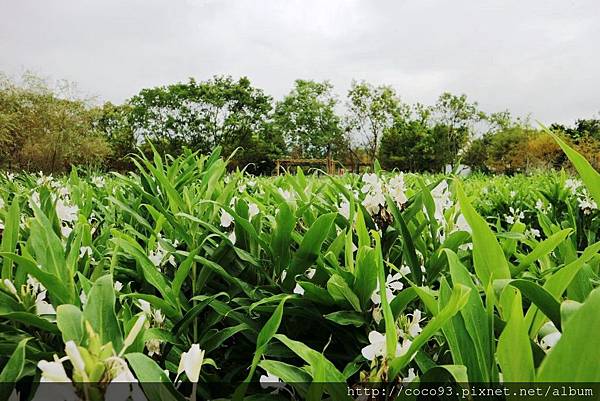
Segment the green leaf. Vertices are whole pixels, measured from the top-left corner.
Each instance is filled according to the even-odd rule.
[[[26,344],[30,338],[25,338],[19,342],[11,356],[4,366],[0,374],[0,400],[4,401],[9,399],[16,383],[20,378],[24,370],[26,358]]]
[[[105,275],[95,281],[88,295],[88,301],[83,311],[83,318],[88,321],[100,337],[103,344],[112,342],[114,349],[121,349],[123,339],[118,320],[115,313],[115,296],[112,278],[110,275]]]
[[[600,382],[600,369],[598,369],[598,361],[600,361],[600,336],[596,335],[600,330],[600,289],[595,289],[583,304],[564,325],[561,338],[548,354],[539,368],[537,380],[541,382]]]
[[[241,401],[246,393],[249,384],[259,363],[262,356],[265,351],[268,344],[275,335],[280,325],[283,313],[284,304],[289,297],[282,299],[272,315],[260,331],[257,338],[256,351],[255,351],[249,373],[244,382],[237,387],[233,396],[233,401]]]
[[[535,373],[532,352],[529,340],[528,329],[523,315],[521,295],[517,289],[506,287],[503,292],[503,296],[512,292],[512,302],[501,302],[502,304],[509,303],[510,312],[507,323],[498,340],[497,355],[500,366],[502,370],[504,382],[530,382],[534,380]]]
[[[63,341],[65,343],[71,340],[80,346],[84,336],[83,312],[77,307],[69,304],[62,304],[56,310],[56,318],[58,327],[62,335]]]
[[[468,301],[460,313],[464,322],[465,330],[457,335],[467,335],[471,337],[477,360],[479,365],[478,370],[482,375],[481,379],[486,382],[490,381],[492,374],[489,370],[494,363],[491,351],[491,342],[494,338],[490,338],[490,329],[486,312],[484,305],[476,287],[471,278],[467,269],[460,261],[455,253],[447,249],[445,251],[448,259],[453,285],[461,284],[471,289]]]
[[[557,246],[563,242],[572,231],[572,229],[564,229],[554,234],[540,243],[526,256],[521,259],[517,267],[512,272],[512,276],[514,277],[526,269],[530,265],[537,260],[551,253]]]
[[[7,253],[15,253],[19,232],[20,214],[19,201],[16,196],[8,210],[6,220],[4,223],[4,229],[2,232],[2,239],[0,243],[0,252]],[[12,270],[12,265],[13,263],[12,259],[4,257],[2,268],[1,277],[3,279],[13,279]]]
[[[295,284],[295,276],[304,272],[313,265],[319,256],[322,245],[329,233],[337,213],[328,213],[318,217],[305,234],[300,244],[299,248],[295,253],[283,284],[284,288],[288,291],[292,290]]]
[[[600,204],[600,175],[585,158],[556,135],[545,127],[543,127],[546,132],[553,137],[565,153],[579,174],[583,182],[590,194],[597,204]]]
[[[287,202],[281,202],[279,205],[279,210],[275,218],[271,240],[271,249],[275,271],[280,274],[282,272],[289,266],[290,260],[290,246],[292,237],[291,235],[296,223],[296,218],[292,212]]]
[[[354,278],[353,289],[360,302],[362,309],[366,310],[369,306],[370,298],[377,286],[377,272],[375,264],[375,260],[374,249],[367,247],[362,247],[358,249],[356,260],[356,268],[354,274]]]
[[[359,312],[361,311],[360,302],[357,296],[351,289],[343,277],[337,274],[333,274],[327,282],[327,289],[332,298],[338,302],[342,302],[347,301],[355,310]]]
[[[411,360],[417,351],[439,330],[457,313],[466,305],[469,297],[470,289],[460,284],[455,284],[452,294],[448,302],[429,322],[422,331],[412,342],[406,353],[401,356],[395,358],[390,362],[389,379],[393,380],[399,373]]]
[[[473,246],[473,257],[475,272],[485,287],[492,279],[508,279],[511,277],[509,267],[502,249],[492,231],[485,220],[476,212],[465,194],[461,184],[457,181],[456,189],[462,213],[467,221],[472,230]]]
[[[141,353],[130,353],[125,356],[142,387],[146,396],[151,401],[185,401],[184,397],[178,393],[165,373],[152,359]]]
[[[346,311],[338,311],[323,316],[323,317],[340,325],[352,325],[356,327],[360,327],[366,324],[365,317],[361,314],[356,312]]]

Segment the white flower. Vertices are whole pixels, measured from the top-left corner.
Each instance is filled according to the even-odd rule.
[[[540,236],[540,232],[539,230],[532,227],[527,231],[527,235],[533,238],[539,238]]]
[[[114,374],[111,382],[120,383],[137,383],[137,380],[130,370],[126,362],[121,358],[116,357],[113,359],[117,359],[121,361],[117,365],[119,366],[114,369],[118,372],[115,376]],[[139,398],[134,397],[131,397],[131,399],[135,400]],[[109,397],[108,397],[108,391],[106,399],[114,399]]]
[[[405,190],[404,177],[403,173],[401,173],[393,177],[392,177],[388,183],[388,187],[387,188],[390,195],[394,200],[398,206],[403,205],[409,199],[406,197]]]
[[[76,371],[85,376],[85,364],[77,346],[74,341],[71,340],[66,342],[65,347],[65,352],[69,358],[72,364]]]
[[[9,172],[6,173],[6,177],[9,181],[13,181],[15,176],[13,173]]]
[[[227,211],[223,210],[222,210],[220,218],[220,225],[225,228],[227,228],[231,226],[231,225],[234,221],[234,219]]]
[[[90,256],[91,256],[93,251],[91,247],[89,246],[84,246],[80,248],[80,251],[79,258],[82,258],[87,255]]]
[[[414,368],[409,368],[408,373],[408,375],[400,380],[403,383],[409,383],[413,381],[417,378],[417,376],[414,371]]]
[[[71,382],[71,379],[67,376],[61,361],[57,360],[51,362],[44,360],[39,361],[37,366],[42,372],[42,374],[40,382],[54,383],[63,382]]]
[[[314,276],[316,272],[316,269],[314,268],[310,268],[306,270],[306,275],[308,279],[312,279]]]
[[[348,200],[344,199],[338,208],[338,212],[339,214],[347,219],[349,219],[350,213],[350,204]]]
[[[370,344],[365,347],[361,350],[361,353],[367,360],[372,361],[378,357],[385,355],[386,349],[386,339],[385,335],[376,331],[371,331],[368,336]],[[397,343],[396,348],[395,356],[401,356],[405,354],[408,350],[411,344],[411,341],[406,340]]]
[[[118,280],[114,282],[114,289],[116,292],[120,292],[122,290],[123,286],[123,284],[119,281]]]
[[[391,302],[395,295],[394,293],[403,289],[403,283],[399,281],[402,279],[401,273],[395,273],[394,275],[388,274],[385,285],[386,289],[386,293],[387,303]],[[377,305],[381,304],[381,297],[379,291],[379,285],[374,291],[371,296],[371,301]]]
[[[105,186],[105,182],[104,177],[100,176],[94,176],[91,180],[92,184],[99,188],[101,188]]]
[[[540,199],[537,200],[535,205],[536,209],[541,210],[545,209],[544,208],[544,204],[542,200]]]
[[[39,208],[41,204],[40,196],[38,192],[36,191],[34,191],[31,196],[30,201],[29,199],[30,206],[33,205],[37,206]]]
[[[14,284],[8,279],[4,279],[3,282],[4,285],[7,291],[14,295],[18,297],[17,291]]]
[[[138,318],[129,332],[123,343],[121,354],[125,352],[128,347],[133,343],[144,326],[146,321],[146,315],[142,313]]]
[[[292,193],[291,192],[287,190],[283,190],[282,188],[278,188],[278,191],[281,196],[285,199],[285,201],[289,202],[293,201],[294,197]]]
[[[185,371],[188,378],[191,382],[196,383],[198,382],[202,364],[203,364],[204,356],[205,351],[200,349],[199,344],[193,344],[187,352],[183,352],[181,355],[180,361],[178,369],[178,375]]]
[[[84,306],[86,305],[88,300],[87,297],[86,293],[82,290],[79,297],[82,305]]]
[[[260,385],[263,389],[269,388],[273,388],[275,389],[274,393],[277,394],[279,390],[280,390],[285,387],[285,383],[282,382],[279,377],[276,376],[268,372],[267,371],[267,375],[261,375],[259,379]]]
[[[421,316],[421,312],[419,309],[415,309],[412,315],[412,319],[410,320],[407,329],[409,337],[410,336],[413,338],[417,336],[417,335],[421,333],[422,329],[420,326],[420,322],[424,319]]]
[[[377,192],[381,192],[382,191],[381,186],[381,184],[377,175],[373,173],[365,173],[362,177],[362,181],[366,184],[362,187],[361,192],[366,193],[373,191]]]
[[[61,228],[61,233],[66,239],[71,234],[72,230],[72,228],[66,225],[62,225]]]
[[[516,192],[513,190],[512,192],[511,190],[509,194],[511,198],[514,198],[516,196]]]
[[[154,265],[158,268],[163,264],[163,261],[168,252],[161,244],[161,243],[157,241],[156,249],[155,251],[151,251],[148,257]],[[171,254],[167,260],[170,264],[175,265],[175,260],[173,255]]]
[[[248,209],[249,218],[250,220],[254,218],[255,216],[259,214],[260,211],[258,207],[255,203],[250,203]]]
[[[27,284],[31,289],[33,293],[37,293],[41,291],[45,291],[45,287],[34,277],[28,274],[27,277]]]
[[[148,356],[152,357],[154,355],[160,355],[160,341],[157,339],[151,339],[145,343],[145,345],[148,351]]]
[[[47,302],[45,301],[46,295],[46,290],[42,291],[37,295],[35,305],[36,309],[36,313],[39,315],[52,315],[56,314],[56,312],[53,306]]]
[[[363,200],[362,204],[365,208],[369,214],[373,215],[379,213],[380,207],[384,207],[385,203],[385,197],[382,192],[376,192],[374,193],[368,193]]]
[[[162,325],[163,324],[165,320],[165,316],[160,309],[153,309],[152,314],[153,319],[158,325]]]
[[[571,191],[571,193],[575,194],[576,193],[578,188],[582,186],[582,182],[580,180],[576,179],[567,179],[564,184],[565,188]]]
[[[548,350],[554,347],[560,339],[562,334],[558,331],[552,333],[548,334],[541,339],[541,344],[540,342],[541,347],[545,350]]]
[[[140,310],[141,308],[142,312],[148,316],[152,316],[152,310],[151,306],[149,302],[142,299],[140,299],[139,301],[138,299]]]
[[[434,217],[440,224],[444,224],[444,214],[445,210],[451,207],[453,203],[450,197],[450,193],[448,190],[448,186],[447,181],[443,180],[431,191],[432,199],[433,197],[435,208]]]
[[[399,270],[399,271],[401,275],[406,276],[410,274],[411,272],[411,268],[406,265],[402,264]]]
[[[296,294],[300,295],[304,295],[305,290],[304,289],[299,283],[296,283],[294,290],[293,288],[293,293]]]
[[[56,211],[58,216],[61,221],[66,222],[74,222],[77,218],[79,210],[77,206],[71,205],[67,205],[60,199],[58,199],[56,205]]]
[[[4,200],[1,198],[0,199],[0,209],[4,208],[5,204]]]
[[[228,236],[229,241],[234,245],[235,245],[237,237],[236,239],[236,236],[235,231],[232,231]]]
[[[595,201],[589,197],[586,192],[583,197],[579,198],[578,199],[578,204],[580,208],[580,209],[584,211],[584,214],[588,215],[592,212],[590,211],[597,209],[597,205]]]

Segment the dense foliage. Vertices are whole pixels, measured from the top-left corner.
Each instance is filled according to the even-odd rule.
[[[265,399],[348,399],[347,393],[328,383],[448,381],[469,382],[560,381],[599,381],[600,342],[594,334],[600,330],[598,276],[600,265],[600,175],[577,153],[556,137],[581,176],[577,179],[561,173],[488,179],[475,176],[463,181],[451,176],[383,173],[377,166],[373,173],[335,177],[286,175],[275,178],[254,178],[239,172],[228,174],[218,149],[208,157],[187,152],[177,158],[140,156],[134,160],[135,171],[126,175],[82,176],[75,171],[63,179],[40,175],[3,175],[0,179],[1,262],[0,309],[0,380],[7,395],[15,388],[25,396],[36,391],[37,381],[66,381],[69,390],[89,399],[99,399],[117,381],[140,381],[149,399],[181,399],[197,393],[201,399],[242,398],[246,394],[264,394]],[[144,386],[147,382],[162,382],[166,392],[160,393]]]
[[[486,114],[464,95],[442,94],[434,105],[406,104],[391,86],[373,86],[365,82],[353,82],[343,102],[335,95],[333,86],[327,81],[296,80],[290,92],[279,100],[275,100],[244,77],[236,80],[226,76],[217,76],[205,81],[190,80],[186,82],[144,89],[123,103],[96,105],[62,90],[53,90],[41,80],[27,75],[21,85],[4,78],[0,82],[0,167],[14,171],[66,172],[74,165],[121,171],[133,168],[129,157],[138,145],[151,158],[150,141],[161,155],[179,156],[186,147],[205,154],[220,145],[224,156],[230,159],[229,169],[246,168],[249,173],[267,175],[273,173],[277,158],[322,158],[330,156],[337,161],[336,166],[355,171],[362,165],[372,165],[377,158],[384,169],[418,172],[444,172],[449,165],[466,164],[478,171],[512,174],[551,168],[571,167],[554,141],[541,130],[532,128],[527,120],[515,119],[507,112]],[[600,167],[600,123],[598,119],[577,120],[574,128],[553,124],[551,128],[587,158],[596,168]]]

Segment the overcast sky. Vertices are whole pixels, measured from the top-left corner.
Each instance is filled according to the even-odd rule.
[[[344,94],[353,79],[393,85],[405,101],[432,103],[442,91],[465,93],[486,111],[509,109],[516,115],[531,114],[532,118],[547,122],[571,122],[578,117],[594,117],[600,112],[600,0],[473,0],[467,1],[445,0],[157,0],[0,0],[0,71],[16,77],[27,69],[52,79],[65,79],[77,82],[81,92],[119,103],[145,87],[167,84],[193,77],[202,80],[215,74],[246,75],[257,85],[277,98],[288,92],[295,78],[331,80],[340,96]]]

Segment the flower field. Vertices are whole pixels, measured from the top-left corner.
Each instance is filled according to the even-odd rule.
[[[33,397],[44,382],[66,382],[60,389],[65,398],[108,399],[114,382],[140,383],[129,388],[135,397],[152,399],[350,399],[336,384],[429,382],[487,383],[508,382],[600,382],[600,292],[597,288],[600,263],[600,175],[578,154],[559,141],[579,175],[546,172],[531,176],[454,176],[402,174],[376,171],[360,175],[329,176],[299,172],[277,177],[251,177],[241,172],[229,173],[218,149],[211,155],[185,154],[177,158],[135,158],[135,173],[95,175],[74,172],[65,177],[2,174],[0,180],[0,396]],[[161,383],[161,392],[150,389],[150,383]]]

